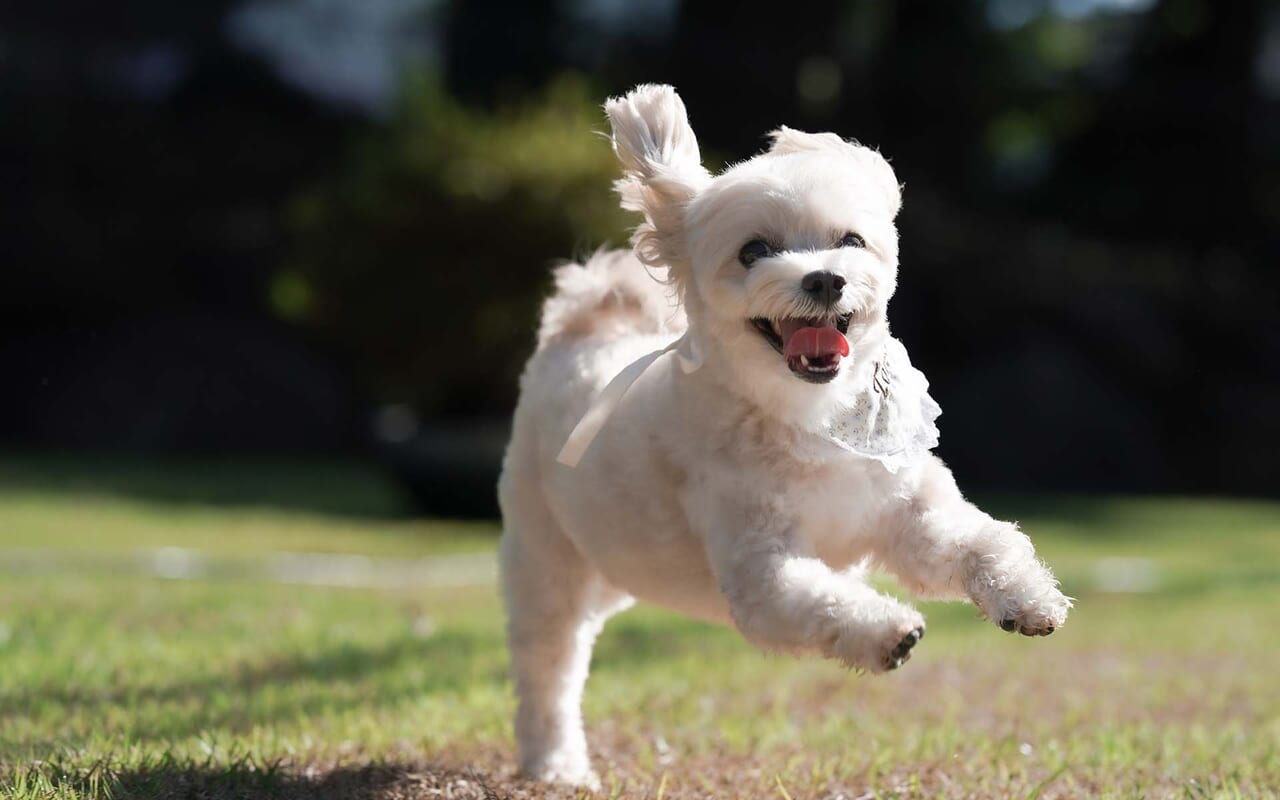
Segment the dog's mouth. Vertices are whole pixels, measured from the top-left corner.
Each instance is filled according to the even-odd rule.
[[[753,318],[750,323],[772,347],[784,357],[792,373],[804,380],[814,383],[827,383],[838,374],[842,358],[850,355],[850,346],[846,336],[853,314],[846,314],[833,318],[786,318],[775,320],[762,317]]]

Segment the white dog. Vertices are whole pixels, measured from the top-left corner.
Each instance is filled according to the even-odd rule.
[[[732,625],[763,650],[822,655],[871,673],[900,667],[924,633],[924,618],[913,608],[874,590],[863,580],[861,564],[869,560],[894,573],[909,590],[930,598],[968,598],[1004,630],[1046,636],[1064,623],[1070,604],[1017,526],[988,516],[963,498],[946,466],[928,451],[936,444],[938,407],[887,325],[886,308],[896,285],[900,188],[891,167],[877,152],[831,135],[775,130],[771,149],[714,177],[704,167],[681,100],[670,87],[648,85],[606,104],[614,148],[625,170],[617,185],[624,207],[644,213],[630,252],[609,252],[556,270],[556,292],[545,305],[535,354],[527,366],[499,489],[504,522],[501,556],[518,709],[515,726],[522,773],[533,779],[594,786],[579,708],[594,641],[606,619],[639,598],[703,619]]]

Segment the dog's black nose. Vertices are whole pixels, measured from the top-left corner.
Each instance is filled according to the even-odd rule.
[[[834,305],[839,298],[842,290],[846,283],[844,278],[829,271],[816,271],[805,275],[802,281],[802,289],[815,300],[826,306]]]

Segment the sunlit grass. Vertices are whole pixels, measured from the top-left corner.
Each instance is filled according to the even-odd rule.
[[[252,561],[278,551],[361,553],[408,559],[492,549],[497,525],[424,522],[407,518],[375,474],[322,467],[312,491],[329,496],[309,507],[306,467],[236,470],[231,478],[195,465],[189,473],[139,467],[134,481],[94,482],[91,469],[13,458],[1,461],[0,486],[0,777],[0,797],[480,797],[482,783],[513,797],[537,796],[542,790],[514,781],[500,604],[494,586],[346,589],[243,579],[176,580],[90,568],[79,558],[175,547]],[[761,656],[731,632],[644,607],[613,620],[600,642],[585,700],[590,738],[606,785],[622,796],[835,797],[1268,797],[1280,786],[1280,699],[1274,615],[1280,606],[1280,504],[1173,499],[1009,498],[995,501],[1003,514],[1020,519],[1079,604],[1069,624],[1046,640],[1006,636],[965,605],[924,603],[930,634],[902,672],[877,679],[854,676],[829,663]],[[33,573],[4,560],[11,553],[50,553],[54,571]],[[273,507],[267,477],[285,475],[287,498]],[[1099,591],[1130,573],[1141,592]],[[342,485],[357,486],[355,505],[334,496]]]

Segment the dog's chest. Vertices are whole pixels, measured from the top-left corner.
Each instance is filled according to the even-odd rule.
[[[873,539],[884,518],[886,507],[894,501],[896,482],[884,469],[872,462],[851,457],[814,471],[791,484],[785,504],[795,512],[795,536],[832,569],[842,569],[859,561],[868,553]]]

